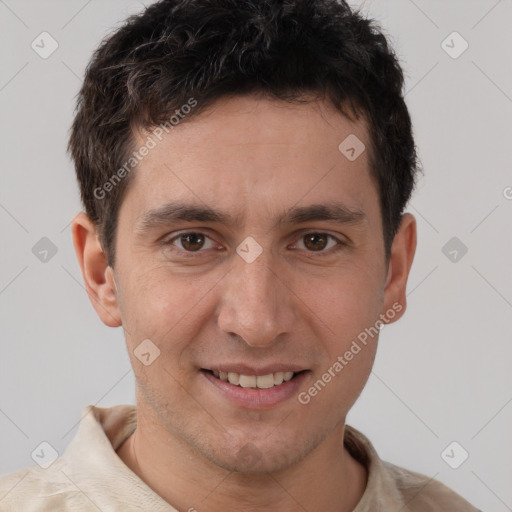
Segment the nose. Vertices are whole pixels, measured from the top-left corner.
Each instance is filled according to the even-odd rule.
[[[272,260],[271,255],[264,251],[257,259],[250,263],[245,261],[237,255],[231,270],[223,280],[218,315],[218,324],[220,329],[227,333],[241,337],[248,346],[255,347],[268,347],[277,341],[280,336],[291,332],[292,328],[296,323],[293,292],[286,283],[288,279]]]

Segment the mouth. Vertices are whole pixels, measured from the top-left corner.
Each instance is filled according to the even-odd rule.
[[[208,373],[219,380],[237,387],[248,389],[269,389],[282,386],[283,384],[292,380],[305,371],[305,370],[296,372],[292,371],[281,371],[259,375],[248,375],[229,371],[202,369],[202,371]]]
[[[241,363],[215,366],[211,368],[200,368],[199,374],[204,377],[205,391],[211,397],[212,403],[227,403],[238,408],[256,410],[266,410],[273,409],[296,397],[302,388],[307,384],[311,371],[300,366],[283,363],[261,366],[257,368]]]

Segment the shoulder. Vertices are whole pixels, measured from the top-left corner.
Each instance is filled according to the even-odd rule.
[[[437,512],[441,511],[460,512],[480,512],[467,501],[448,487],[433,478],[424,475],[395,465],[381,459],[369,439],[356,429],[347,425],[345,431],[344,444],[351,455],[367,469],[368,475],[367,487],[360,502],[354,512],[366,512],[376,510],[399,510],[403,512]]]
[[[432,512],[442,510],[450,510],[450,512],[480,512],[467,501],[458,494],[439,481],[416,472],[408,470],[385,461],[382,461],[383,468],[396,489],[405,506],[404,511],[425,512]]]
[[[23,512],[41,512],[58,510],[63,512],[74,510],[92,511],[97,509],[67,476],[62,467],[61,460],[57,459],[48,470],[36,466],[17,471],[0,477],[0,512],[15,512],[23,510]]]
[[[53,511],[66,512],[79,510],[86,512],[98,512],[98,508],[86,495],[76,483],[63,458],[59,457],[51,466],[45,469],[38,466],[31,467],[0,476],[0,512],[48,512]]]

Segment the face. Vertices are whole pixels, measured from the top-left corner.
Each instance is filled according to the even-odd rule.
[[[367,149],[353,161],[338,149],[341,142],[354,135],[369,149],[369,136],[363,121],[353,123],[320,100],[299,106],[247,96],[216,102],[213,108],[171,129],[138,165],[120,208],[116,243],[115,286],[115,309],[125,330],[127,346],[136,378],[139,414],[152,419],[155,428],[198,452],[207,460],[229,470],[266,472],[282,470],[304,458],[344,424],[345,417],[367,381],[375,355],[379,318],[394,309],[392,319],[399,318],[398,288],[392,288],[385,255],[378,192],[370,173]],[[140,145],[148,134],[139,134]]]

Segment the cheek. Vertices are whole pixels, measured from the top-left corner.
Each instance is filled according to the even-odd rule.
[[[333,408],[339,410],[341,415],[346,414],[364,388],[372,368],[377,348],[379,330],[375,327],[381,310],[382,295],[377,287],[368,283],[364,284],[353,272],[351,276],[325,286],[322,294],[316,294],[311,308],[314,312],[311,322],[318,326],[317,339],[322,345],[322,356],[312,378],[299,396],[299,403],[309,406],[315,415],[329,417]]]
[[[379,277],[376,272],[369,271],[366,265],[359,268],[353,266],[342,272],[324,279],[317,278],[308,280],[302,287],[301,297],[304,302],[314,313],[317,318],[317,323],[323,324],[329,334],[328,338],[332,340],[329,352],[335,349],[342,349],[348,341],[358,336],[361,331],[374,324],[379,317],[383,301],[383,292]]]
[[[173,338],[172,352],[178,352],[182,350],[195,329],[199,327],[201,323],[199,319],[208,301],[208,292],[214,287],[217,280],[214,276],[195,277],[182,275],[172,274],[165,265],[156,265],[142,272],[131,272],[122,284],[122,296],[126,299],[121,301],[120,307],[127,339],[130,345],[138,344],[142,340],[148,338],[155,342],[161,349],[170,350],[168,339]]]
[[[200,326],[198,315],[204,306],[201,301],[204,291],[198,283],[191,283],[190,279],[173,278],[163,267],[154,267],[140,274],[133,274],[125,285],[124,291],[129,300],[124,301],[122,314],[127,348],[138,383],[152,399],[156,403],[164,404],[169,398],[168,391],[173,388],[173,405],[185,397],[181,395],[181,387],[178,382],[183,384],[187,381],[189,369],[185,363],[183,355],[189,346],[190,340],[194,339]],[[137,354],[150,352],[152,358],[156,355],[154,360],[147,366],[142,364]],[[149,350],[147,344],[150,339]]]

